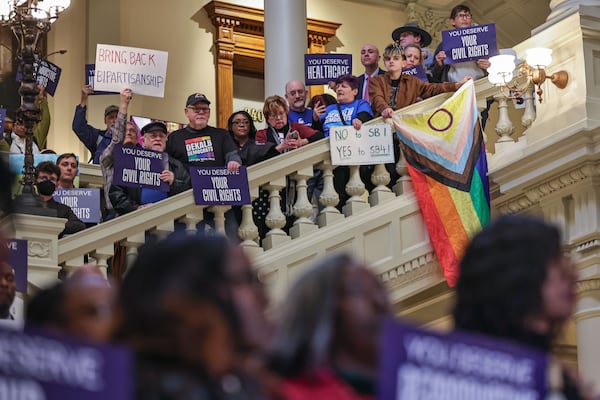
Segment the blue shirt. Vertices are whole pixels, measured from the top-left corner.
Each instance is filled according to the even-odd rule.
[[[167,198],[168,196],[168,192],[161,191],[156,189],[142,188],[140,198],[140,204],[143,205],[158,202]]]
[[[323,122],[323,130],[325,137],[329,137],[329,131],[331,127],[348,125],[346,126],[352,126],[352,121],[360,112],[366,112],[373,116],[373,112],[369,103],[364,100],[360,99],[346,104],[339,104],[341,111],[341,116],[337,104],[332,104],[327,107],[325,113],[320,117]],[[345,123],[343,123],[341,117],[342,115],[344,119]]]
[[[304,112],[300,113],[290,109],[288,117],[288,121],[291,122],[295,122],[304,125],[308,126],[312,126],[313,118],[313,110],[310,108],[306,108]]]

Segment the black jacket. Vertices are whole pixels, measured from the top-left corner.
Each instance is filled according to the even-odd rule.
[[[59,234],[59,238],[63,237],[66,234],[72,234],[86,229],[86,225],[76,216],[70,207],[61,203],[57,202],[52,198],[45,202],[47,207],[57,210],[57,218],[66,218],[65,229]]]

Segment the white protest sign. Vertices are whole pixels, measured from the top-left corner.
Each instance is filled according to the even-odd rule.
[[[382,124],[363,125],[359,131],[355,130],[351,125],[334,127],[330,128],[330,148],[332,165],[368,165],[394,162],[393,137],[394,132],[391,125],[382,123]]]
[[[163,51],[111,45],[97,44],[94,83],[94,90],[118,92],[125,88],[131,88],[137,94],[158,97],[164,97],[164,92],[168,58],[168,53]]]

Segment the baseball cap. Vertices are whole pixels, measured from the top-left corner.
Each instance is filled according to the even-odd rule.
[[[115,105],[110,105],[105,108],[104,116],[106,116],[113,112],[117,112],[119,111],[119,107]]]
[[[153,122],[151,122],[145,125],[141,130],[142,135],[143,135],[149,132],[156,131],[160,130],[166,134],[168,133],[166,125],[164,123],[157,121]]]
[[[205,95],[200,93],[195,93],[190,95],[187,99],[186,103],[186,107],[194,104],[200,102],[210,105],[211,102],[207,99]]]

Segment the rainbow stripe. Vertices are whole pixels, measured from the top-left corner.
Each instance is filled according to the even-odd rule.
[[[454,286],[459,276],[459,262],[471,237],[489,223],[490,213],[489,183],[487,177],[487,164],[484,144],[480,128],[475,99],[473,83],[469,81],[441,106],[427,113],[412,115],[394,116],[393,120],[421,210],[434,248],[449,286]]]

